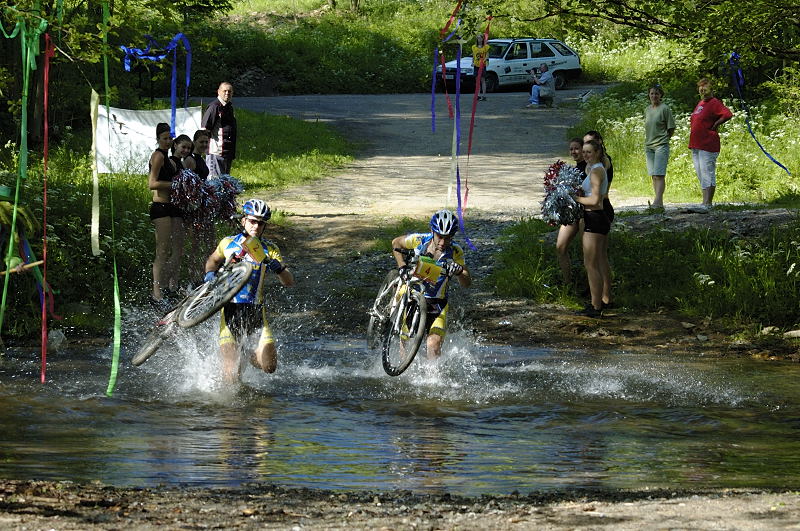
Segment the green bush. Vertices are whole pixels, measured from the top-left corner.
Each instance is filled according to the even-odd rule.
[[[800,219],[785,229],[775,229],[763,237],[746,240],[732,238],[729,234],[706,229],[694,229],[678,232],[662,229],[641,233],[617,229],[610,234],[609,253],[612,267],[615,299],[622,306],[635,310],[652,310],[660,307],[680,311],[689,316],[705,316],[720,317],[741,323],[759,323],[780,326],[793,326],[800,322],[800,311],[796,297],[800,284]],[[498,293],[507,296],[521,295],[541,302],[557,301],[571,305],[575,301],[567,290],[557,287],[559,273],[553,243],[546,243],[543,234],[554,229],[537,220],[524,220],[508,230],[502,241],[502,249],[496,257],[497,269],[491,278]]]

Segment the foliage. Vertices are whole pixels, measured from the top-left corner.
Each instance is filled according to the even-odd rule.
[[[491,278],[497,292],[505,296],[524,296],[540,302],[558,300],[566,291],[559,286],[558,278],[560,274],[555,257],[554,247],[544,243],[544,236],[554,228],[537,219],[521,219],[520,222],[508,229],[500,241],[501,250],[496,257],[495,270]]]
[[[800,220],[796,220],[788,229],[775,229],[763,237],[747,240],[732,238],[729,234],[706,229],[675,231],[664,228],[644,233],[616,229],[610,235],[609,252],[614,278],[614,293],[619,304],[633,310],[664,308],[680,311],[687,315],[721,317],[745,324],[756,323],[790,327],[800,322],[800,311],[793,296],[800,287]],[[572,302],[564,289],[554,288],[558,281],[559,273],[552,243],[546,243],[542,236],[546,227],[536,220],[523,220],[506,232],[501,250],[496,257],[497,269],[492,278],[500,295],[528,297],[540,301]]]

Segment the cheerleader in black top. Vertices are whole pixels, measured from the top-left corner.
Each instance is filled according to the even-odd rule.
[[[148,187],[153,193],[153,201],[150,207],[150,217],[155,229],[155,256],[152,268],[153,283],[150,301],[160,309],[169,305],[164,299],[163,291],[171,286],[177,287],[178,277],[183,244],[183,223],[180,212],[170,201],[170,193],[173,179],[177,174],[179,168],[168,152],[173,143],[169,124],[159,123],[156,128],[158,147],[150,157],[149,164]]]

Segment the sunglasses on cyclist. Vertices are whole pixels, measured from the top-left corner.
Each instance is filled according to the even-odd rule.
[[[246,221],[256,225],[261,226],[265,224],[267,222],[264,220],[247,217],[245,219]]]

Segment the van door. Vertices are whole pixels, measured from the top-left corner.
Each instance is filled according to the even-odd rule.
[[[522,83],[526,82],[528,75],[527,70],[532,69],[529,53],[528,42],[513,42],[509,47],[505,57],[505,60],[500,72],[498,72],[501,85]]]

